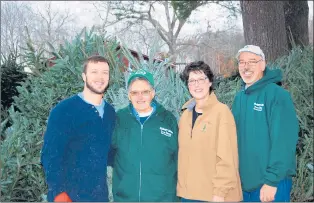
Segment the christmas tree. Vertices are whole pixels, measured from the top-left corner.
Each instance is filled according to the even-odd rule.
[[[10,53],[8,57],[6,57],[2,55],[1,60],[1,74],[0,72],[1,78],[1,119],[2,123],[1,128],[1,139],[3,139],[4,138],[3,129],[9,126],[10,122],[8,118],[7,110],[11,105],[13,101],[13,97],[18,95],[18,92],[16,88],[16,87],[21,85],[19,84],[24,81],[27,77],[27,75],[24,71],[24,66],[19,63],[18,64],[17,55],[17,51]]]
[[[179,120],[181,107],[190,97],[186,86],[181,80],[178,73],[176,73],[169,62],[153,60],[158,48],[153,48],[149,54],[149,60],[145,61],[143,56],[139,55],[139,59],[135,58],[125,46],[121,46],[113,37],[95,35],[93,30],[89,31],[83,29],[72,42],[67,42],[57,49],[50,44],[51,53],[54,57],[53,66],[48,68],[24,82],[17,89],[19,96],[14,98],[13,104],[9,110],[9,116],[12,121],[11,129],[5,131],[5,139],[1,141],[1,167],[2,171],[1,180],[1,201],[46,201],[47,188],[40,160],[40,153],[43,142],[43,137],[46,127],[48,115],[52,107],[66,98],[83,90],[83,82],[81,76],[83,60],[94,53],[107,57],[110,64],[110,86],[103,97],[114,106],[117,111],[128,104],[127,90],[125,82],[128,76],[128,68],[124,65],[122,56],[126,57],[131,64],[133,69],[143,68],[152,72],[155,80],[156,100],[170,110]],[[283,86],[291,92],[297,111],[301,129],[298,150],[298,173],[294,183],[294,200],[304,201],[313,198],[313,147],[313,55],[313,49],[310,47],[303,50],[296,48],[288,55],[277,60],[272,66],[283,70],[284,74]],[[218,81],[215,92],[219,100],[231,107],[235,94],[240,88],[241,81],[239,75]],[[109,192],[111,192],[111,168],[108,172]],[[34,63],[35,57],[29,57],[29,64]]]

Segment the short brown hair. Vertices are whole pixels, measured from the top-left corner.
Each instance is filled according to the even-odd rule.
[[[213,73],[209,65],[207,64],[202,61],[195,61],[190,63],[185,67],[185,68],[183,72],[182,72],[180,76],[183,81],[188,85],[189,76],[190,72],[198,71],[202,71],[206,76],[209,80],[209,81],[213,83],[214,77]],[[209,90],[210,92],[214,89],[213,88],[211,85]]]
[[[103,62],[108,64],[109,66],[109,64],[108,60],[104,57],[99,55],[93,55],[89,57],[84,61],[83,66],[83,72],[86,73],[88,63],[94,63]]]

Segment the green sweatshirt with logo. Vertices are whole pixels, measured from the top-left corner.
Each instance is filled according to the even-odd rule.
[[[115,202],[174,202],[179,200],[176,195],[177,173],[178,141],[178,125],[175,116],[154,100],[154,110],[151,116],[142,124],[137,114],[131,104],[127,107],[122,109],[117,112],[117,118],[115,130],[113,135],[112,146],[115,152],[113,164],[113,196]]]
[[[296,170],[296,147],[299,129],[298,121],[294,105],[290,95],[285,89],[276,84],[281,81],[282,77],[280,69],[271,70],[267,67],[264,72],[264,76],[257,82],[245,89],[244,84],[242,89],[236,96],[232,108],[232,112],[236,122],[238,140],[239,162],[239,167],[242,186],[243,191],[252,191],[265,184],[276,187],[281,180],[288,178],[294,175]]]

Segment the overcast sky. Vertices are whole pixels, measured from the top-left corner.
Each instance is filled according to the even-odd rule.
[[[78,17],[80,26],[86,26],[90,27],[92,24],[96,23],[96,24],[100,22],[98,15],[93,5],[92,6],[92,1],[51,1],[53,8],[60,9],[68,8],[72,12]],[[219,6],[211,5],[212,6],[201,7],[198,12],[194,12],[192,16],[191,15],[192,19],[203,20],[211,20],[213,29],[214,28],[218,29],[223,28],[224,17],[227,15],[223,9],[219,9]],[[44,1],[32,1],[31,3],[33,6],[41,8],[46,2]],[[308,1],[309,7],[309,15],[312,19],[313,15],[313,1]],[[239,17],[237,25],[242,26],[242,21],[241,17]],[[190,25],[194,27],[199,25]],[[215,21],[212,20],[216,19]]]
[[[199,8],[197,12],[193,12],[190,18],[193,23],[185,24],[181,31],[182,35],[181,36],[192,34],[197,32],[205,31],[209,23],[211,27],[211,30],[215,30],[220,29],[220,30],[225,29],[228,21],[227,17],[229,12],[216,5],[210,4],[212,5]],[[91,1],[52,1],[52,8],[60,10],[69,9],[76,17],[78,27],[82,28],[85,26],[89,28],[95,24],[99,24],[101,21]],[[43,1],[33,1],[30,2],[33,7],[41,9],[47,2]],[[242,29],[242,17],[240,16],[231,23],[237,25],[238,29]],[[313,18],[313,1],[308,1],[309,5],[309,14],[310,18]],[[108,30],[109,33],[113,32],[113,28],[112,30]]]

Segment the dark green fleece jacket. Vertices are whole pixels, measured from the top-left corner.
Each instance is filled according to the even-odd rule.
[[[239,168],[243,191],[252,191],[265,184],[272,186],[276,186],[282,180],[295,174],[296,166],[296,147],[299,129],[297,116],[293,102],[289,93],[284,89],[275,83],[281,82],[282,77],[280,69],[271,70],[266,68],[264,72],[264,77],[246,89],[244,87],[236,96],[232,107],[232,111],[236,122],[238,140],[239,162]]]
[[[131,104],[127,107],[117,112],[117,121],[113,137],[112,146],[115,152],[113,167],[113,196],[115,202],[135,202],[139,201],[150,202],[171,202],[178,201],[176,194],[177,174],[178,138],[178,128],[177,121],[173,114],[165,109],[163,106],[154,101],[154,110],[151,116],[142,124],[139,118]]]

